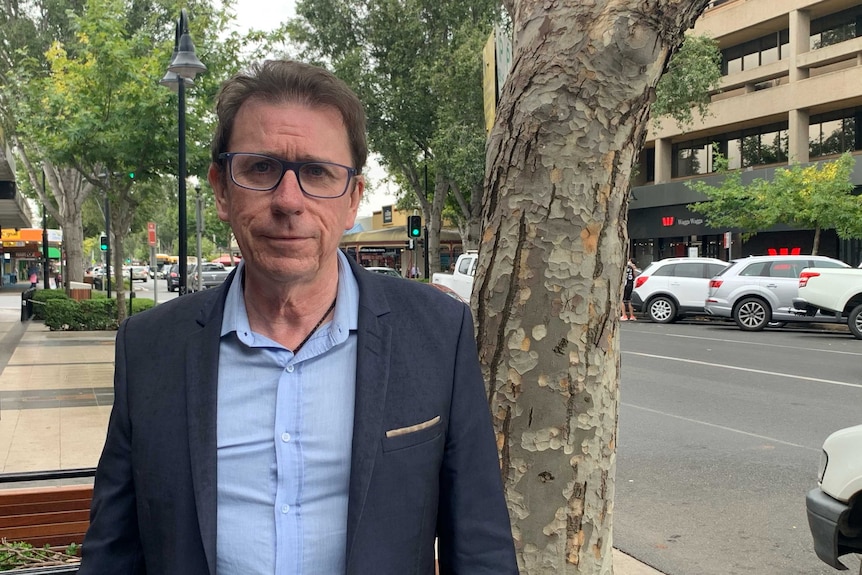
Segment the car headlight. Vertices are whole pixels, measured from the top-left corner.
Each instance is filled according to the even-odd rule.
[[[828,454],[824,451],[822,451],[820,458],[818,472],[818,483],[822,483],[828,463]]]

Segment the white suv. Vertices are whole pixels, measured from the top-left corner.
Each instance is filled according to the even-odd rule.
[[[797,297],[799,275],[804,268],[848,268],[847,263],[824,256],[808,255],[778,255],[774,256],[752,256],[734,261],[709,282],[709,294],[704,308],[710,316],[732,318],[740,329],[748,331],[760,331],[773,322],[798,322],[823,321],[823,316],[802,316],[792,311],[792,300]]]
[[[652,263],[636,278],[632,295],[632,306],[639,311],[644,311],[653,322],[662,323],[669,323],[685,315],[705,315],[704,303],[708,294],[709,280],[730,264],[719,259],[698,257],[680,257],[660,260]]]
[[[843,554],[862,553],[862,424],[837,431],[829,436],[824,443],[818,480],[819,486],[809,491],[806,497],[807,516],[817,556],[823,561],[837,569],[844,570],[848,568],[838,560]]]

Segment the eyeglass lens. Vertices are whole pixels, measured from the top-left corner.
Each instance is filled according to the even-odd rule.
[[[231,157],[231,176],[235,183],[243,187],[262,191],[274,189],[279,183],[283,175],[289,169],[277,159],[266,156],[254,154],[236,154]],[[323,197],[333,197],[342,195],[346,188],[350,175],[349,171],[346,167],[335,164],[323,163],[305,163],[292,170],[298,177],[300,187],[306,194]]]

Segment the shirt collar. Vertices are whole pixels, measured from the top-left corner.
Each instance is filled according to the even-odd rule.
[[[344,253],[338,249],[338,280],[336,305],[333,318],[329,330],[329,335],[334,345],[346,340],[351,330],[355,331],[358,326],[359,287]],[[232,332],[236,333],[239,340],[247,346],[261,345],[263,341],[270,342],[270,340],[254,333],[250,328],[244,298],[243,278],[245,262],[241,260],[231,282],[226,298],[221,333],[222,337]]]

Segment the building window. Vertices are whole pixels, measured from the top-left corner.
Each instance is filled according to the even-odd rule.
[[[786,29],[722,50],[722,73],[726,75],[736,73],[772,63],[789,57],[789,30]]]
[[[813,20],[810,29],[810,49],[814,50],[846,41],[862,35],[862,5]]]
[[[715,171],[714,145],[718,144],[719,152],[727,158],[729,169],[733,169],[788,162],[788,136],[786,123],[769,125],[743,131],[719,135],[709,140],[703,139],[675,144],[673,150],[672,177],[684,177],[711,173]]]
[[[713,162],[713,149],[711,141],[701,140],[679,144],[674,146],[672,172],[673,177],[682,177],[706,174],[714,171]]]
[[[862,149],[862,139],[857,128],[862,120],[862,108],[842,110],[826,114],[811,117],[809,123],[809,157],[814,158],[840,154],[844,152]]]

